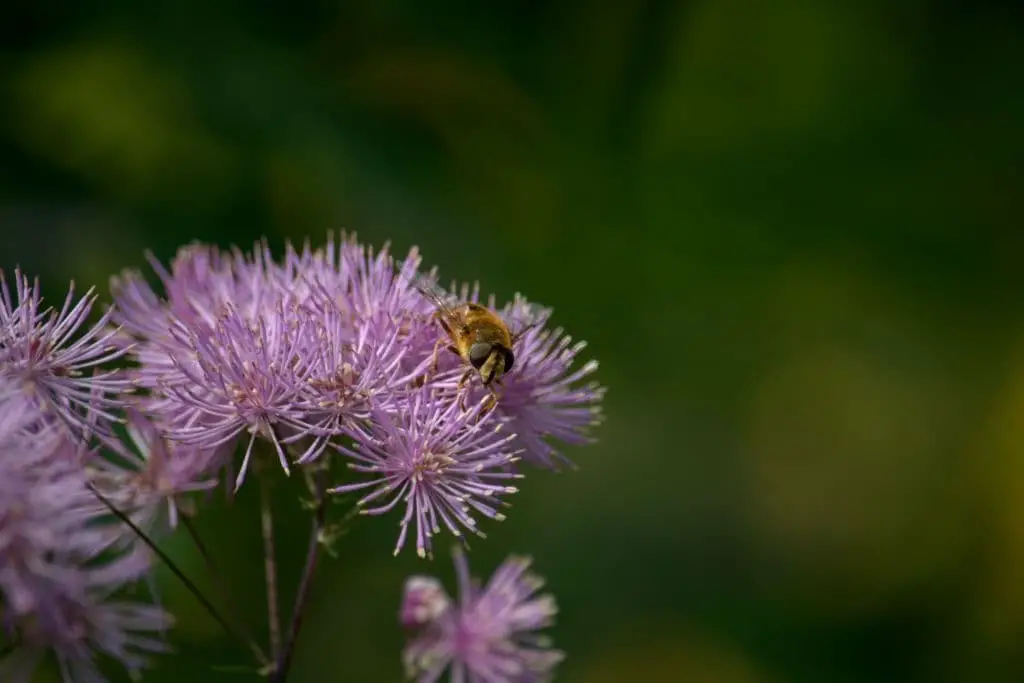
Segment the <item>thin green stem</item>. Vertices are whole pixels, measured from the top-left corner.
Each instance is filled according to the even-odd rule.
[[[313,519],[305,563],[301,577],[284,646],[275,666],[268,679],[268,683],[285,683],[290,669],[298,637],[301,631],[312,584],[318,564],[322,543],[322,537],[325,527],[327,507],[325,496],[328,472],[321,466],[312,471],[306,470],[306,480],[314,501]]]
[[[268,476],[263,472],[259,473],[261,501],[261,526],[264,550],[264,558],[270,642],[272,656],[276,662],[280,656],[281,650],[281,633],[277,579],[276,556],[272,510],[270,496]]]
[[[180,517],[184,526],[197,550],[202,558],[216,590],[221,596],[228,611],[228,615],[235,624],[238,631],[245,637],[247,641],[255,645],[255,640],[244,625],[244,621],[238,618],[239,613],[236,602],[232,599],[232,595],[227,585],[223,580],[205,543],[202,539],[191,517],[186,514]],[[257,645],[261,667],[269,664],[272,660]]]
[[[266,661],[266,656],[257,644],[240,633],[218,612],[216,608],[202,593],[167,554],[154,543],[145,532],[140,529],[133,521],[90,483],[87,483],[87,487],[107,509],[130,528],[167,566],[172,572],[193,595],[229,636],[236,638],[250,650],[261,665]]]

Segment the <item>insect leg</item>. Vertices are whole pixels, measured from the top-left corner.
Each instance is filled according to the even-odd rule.
[[[499,396],[495,390],[491,390],[487,396],[485,402],[481,415],[481,417],[491,412],[497,405]]]
[[[487,414],[496,407],[500,398],[499,390],[503,385],[503,377],[498,377],[487,387],[489,392],[484,409],[483,414]]]
[[[467,368],[458,381],[456,390],[459,396],[460,408],[464,411],[468,409],[468,397],[470,393],[470,388],[466,386],[471,379],[475,371],[473,368]]]
[[[438,339],[434,346],[431,358],[432,358],[429,375],[435,375],[438,371],[440,348],[449,341],[443,337]]]

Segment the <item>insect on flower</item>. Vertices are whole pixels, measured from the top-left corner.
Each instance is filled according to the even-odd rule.
[[[432,354],[431,373],[437,373],[441,346],[459,357],[468,365],[457,384],[460,391],[475,373],[491,394],[490,404],[496,403],[498,396],[495,385],[500,386],[503,378],[515,365],[514,345],[526,330],[512,334],[504,319],[490,308],[470,301],[456,303],[445,293],[430,282],[422,280],[415,286],[435,307],[434,319],[439,323],[446,335],[437,340]]]

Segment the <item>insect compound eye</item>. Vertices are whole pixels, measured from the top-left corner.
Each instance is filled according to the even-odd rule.
[[[469,359],[471,364],[477,369],[481,367],[490,355],[493,348],[491,344],[485,343],[474,343],[469,350]]]
[[[509,372],[512,368],[514,364],[515,357],[513,351],[510,349],[504,349],[504,372]]]

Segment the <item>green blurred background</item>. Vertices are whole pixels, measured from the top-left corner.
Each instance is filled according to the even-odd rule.
[[[555,639],[569,654],[560,682],[845,683],[932,681],[1019,681],[1024,674],[1024,200],[1024,11],[1011,3],[946,1],[735,0],[335,2],[58,0],[7,6],[0,27],[0,266],[40,273],[53,294],[70,278],[105,288],[110,273],[141,264],[147,247],[165,259],[190,239],[247,246],[265,234],[274,246],[346,227],[368,242],[422,247],[427,263],[506,298],[517,290],[556,308],[555,322],[589,343],[609,391],[599,445],[572,451],[579,473],[531,473],[507,520],[474,546],[473,569],[485,575],[510,551],[531,553],[563,608]],[[402,636],[395,619],[403,577],[415,571],[453,578],[445,552],[430,566],[409,553],[391,558],[396,518],[362,520],[323,570],[295,663],[295,683],[399,681]],[[161,591],[181,620],[173,636],[179,653],[160,659],[148,682],[256,680],[214,668],[242,664],[245,656],[166,574]],[[209,508],[202,527],[253,624],[263,623],[262,566],[255,495],[250,487],[234,508]],[[285,599],[289,599],[304,553],[306,522],[288,489],[277,499]],[[186,538],[172,538],[167,546],[192,574],[204,573]]]

